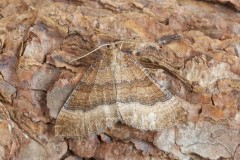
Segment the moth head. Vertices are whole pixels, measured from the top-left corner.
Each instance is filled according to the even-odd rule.
[[[137,50],[133,50],[129,49],[127,50],[123,50],[122,52],[127,55],[131,55],[135,57],[135,56],[138,57],[141,55],[141,52]]]

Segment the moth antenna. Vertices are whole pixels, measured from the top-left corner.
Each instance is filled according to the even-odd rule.
[[[112,43],[108,43],[101,45],[95,49],[91,51],[84,55],[70,61],[68,62],[70,63],[74,61],[76,61],[85,57],[93,53],[101,48],[105,46],[111,45],[115,45],[120,43],[121,44],[120,49],[124,43],[133,43],[135,42],[127,41],[119,41]]]
[[[110,45],[112,44],[108,43],[106,44],[104,44],[91,51],[84,55],[70,61],[69,60],[70,63],[77,60],[81,59],[87,56],[96,51],[105,46]]]

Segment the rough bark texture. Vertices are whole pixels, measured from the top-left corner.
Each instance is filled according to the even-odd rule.
[[[205,0],[208,2],[189,0],[102,0],[40,0],[0,0],[0,130],[0,159],[27,160],[77,160],[86,158],[105,159],[178,159],[184,160],[197,159],[240,159],[240,13],[240,0]],[[66,138],[55,136],[54,131],[55,122],[61,108],[72,91],[88,68],[93,62],[95,57],[91,55],[73,63],[69,63],[69,61],[85,54],[101,45],[121,40],[128,41],[138,40],[141,46],[123,45],[118,47],[130,54],[141,54],[139,59],[144,67],[148,67],[150,72],[175,95],[191,103],[191,107],[186,108],[188,115],[187,123],[182,124],[159,131],[143,131],[118,123],[100,134],[91,136],[83,139],[70,137]],[[162,58],[151,62],[147,58],[154,60],[154,52]],[[159,48],[155,51],[156,43]]]

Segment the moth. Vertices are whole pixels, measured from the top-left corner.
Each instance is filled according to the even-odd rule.
[[[175,96],[163,86],[136,60],[133,55],[124,53],[119,48],[113,47],[100,54],[93,64],[90,66],[74,90],[65,103],[57,118],[55,128],[55,133],[57,136],[76,137],[85,137],[91,134],[99,134],[116,123],[120,122],[141,130],[151,130],[155,131],[174,126],[178,124],[186,121],[186,113],[184,109],[184,105],[189,105],[176,96]]]

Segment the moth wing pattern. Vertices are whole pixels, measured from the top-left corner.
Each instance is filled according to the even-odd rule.
[[[98,133],[103,131],[109,126],[111,126],[119,120],[117,115],[116,94],[115,88],[114,79],[111,67],[111,55],[107,54],[103,54],[101,58],[96,60],[96,61],[86,72],[83,77],[66,102],[60,112],[57,118],[55,128],[55,135],[59,135],[69,137],[84,137],[90,134],[94,133]]]
[[[119,121],[138,129],[145,130],[159,130],[173,126],[186,121],[186,115],[182,106],[186,105],[162,86],[131,56],[123,53],[117,49],[111,49],[108,53],[102,53],[101,58],[96,61],[88,70],[68,99],[61,110],[56,121],[55,134],[63,136],[83,137],[93,133],[99,133],[104,131],[108,127],[110,127]]]
[[[135,128],[142,130],[159,130],[173,126],[186,121],[186,113],[184,109],[183,110],[183,105],[189,105],[176,97],[163,86],[152,76],[148,72],[139,62],[132,57],[128,55],[121,53],[117,53],[116,58],[117,66],[115,70],[115,75],[117,88],[118,108],[119,113],[122,119],[122,122]]]

